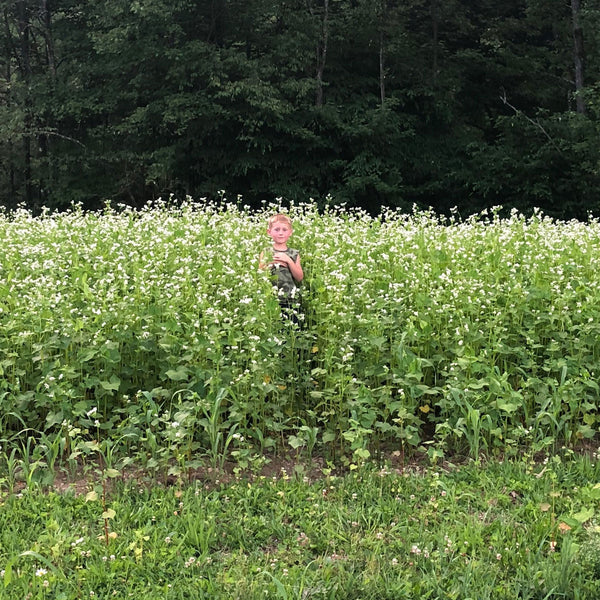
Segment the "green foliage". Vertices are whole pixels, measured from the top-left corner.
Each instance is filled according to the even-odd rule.
[[[482,176],[474,187],[483,197],[500,202],[507,200],[509,205],[529,213],[533,206],[539,207],[548,214],[560,218],[584,218],[598,211],[598,201],[591,189],[596,185],[598,162],[600,158],[596,145],[591,141],[598,136],[597,123],[574,113],[557,116],[541,114],[534,119],[520,113],[512,117],[505,117],[498,120],[498,132],[501,140],[492,144],[485,143],[472,145],[470,153]]]
[[[295,246],[300,247],[306,276],[302,289],[302,328],[282,321],[268,274],[257,269],[257,256],[267,243],[264,224],[276,205],[257,213],[228,204],[172,207],[160,202],[141,211],[105,209],[103,214],[73,211],[35,217],[25,211],[1,215],[0,224],[4,245],[0,309],[3,325],[0,343],[0,443],[7,444],[12,462],[27,456],[28,479],[50,478],[56,464],[91,463],[99,455],[123,465],[133,458],[152,472],[184,478],[205,459],[218,469],[231,457],[244,469],[257,464],[262,453],[292,449],[311,458],[315,452],[356,466],[387,448],[403,453],[427,452],[433,461],[447,453],[464,453],[479,461],[480,455],[513,455],[525,447],[541,449],[593,439],[598,429],[599,363],[597,316],[599,224],[555,221],[536,212],[535,216],[484,214],[461,221],[419,212],[408,215],[393,210],[375,219],[359,211],[330,209],[320,214],[313,205],[292,206]]]
[[[335,201],[377,212],[381,206],[430,207],[447,214],[455,205],[466,215],[500,204],[527,212],[537,206],[552,216],[584,218],[599,207],[590,190],[598,188],[597,88],[600,71],[597,9],[584,2],[579,16],[586,52],[583,98],[587,113],[574,115],[572,15],[569,5],[531,0],[468,3],[463,0],[442,1],[341,0],[275,3],[264,0],[223,0],[201,3],[184,0],[99,1],[63,0],[45,4],[24,0],[7,5],[0,34],[0,203],[6,206],[68,208],[73,202],[98,209],[107,198],[136,207],[163,196],[216,198],[224,188],[232,197],[241,193],[252,206],[282,197],[296,202],[331,195]]]
[[[72,491],[40,493],[35,485],[11,495],[0,493],[0,587],[3,598],[77,598],[123,596],[219,598],[313,598],[414,599],[429,597],[509,599],[563,598],[593,600],[598,592],[598,531],[591,517],[599,508],[598,488],[588,484],[600,475],[596,457],[556,457],[541,465],[526,457],[520,460],[460,467],[401,469],[388,465],[363,467],[348,473],[331,473],[313,480],[289,475],[283,468],[275,477],[241,478],[168,487],[131,479],[127,485],[115,478],[109,492],[77,494]]]

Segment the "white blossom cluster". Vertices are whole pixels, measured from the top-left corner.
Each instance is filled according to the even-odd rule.
[[[327,419],[350,413],[347,402],[371,403],[384,415],[390,402],[400,402],[420,417],[435,405],[444,415],[449,402],[497,401],[502,395],[505,416],[524,410],[540,410],[533,399],[574,381],[592,399],[597,397],[598,326],[600,223],[556,222],[537,213],[529,219],[515,213],[501,219],[496,210],[462,221],[417,211],[410,215],[390,210],[375,218],[359,210],[329,209],[319,212],[313,203],[287,207],[295,228],[289,245],[299,249],[305,274],[301,287],[303,328],[285,328],[267,270],[258,269],[258,254],[269,245],[265,221],[281,207],[270,204],[255,212],[233,204],[220,206],[189,201],[177,207],[159,201],[140,211],[119,207],[99,213],[73,211],[36,217],[24,210],[0,215],[0,230],[4,244],[0,264],[1,372],[7,400],[17,412],[34,403],[56,415],[56,423],[81,402],[81,416],[94,404],[105,414],[141,390],[190,388],[203,396],[225,386],[242,416],[308,408]]]

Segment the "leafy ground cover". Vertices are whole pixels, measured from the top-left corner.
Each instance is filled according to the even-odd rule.
[[[199,457],[215,466],[231,457],[244,469],[261,462],[263,454],[291,447],[309,459],[313,453],[358,464],[386,446],[409,454],[426,450],[433,460],[451,454],[518,455],[522,446],[544,449],[594,438],[598,422],[600,331],[600,222],[557,222],[543,216],[481,214],[463,221],[422,213],[387,212],[378,217],[335,209],[321,214],[310,204],[288,209],[296,224],[292,244],[300,249],[306,274],[302,292],[304,327],[299,330],[283,325],[268,274],[257,269],[257,253],[268,244],[264,222],[277,208],[270,206],[257,213],[233,205],[179,206],[160,203],[141,211],[110,209],[102,213],[67,212],[34,217],[25,210],[0,216],[3,245],[0,292],[0,439],[8,453],[51,471],[57,460],[77,462],[102,455],[105,462],[132,460],[147,470],[183,471],[195,468]]]
[[[317,479],[305,476],[301,464],[272,476],[236,477],[226,483],[213,479],[166,487],[150,480],[118,481],[108,488],[92,477],[83,493],[48,491],[42,494],[39,485],[0,495],[0,595],[5,599],[146,598],[400,599],[445,598],[507,599],[597,598],[600,591],[600,528],[596,522],[600,498],[600,466],[595,457],[565,451],[539,463],[528,456],[508,462],[446,464],[435,467],[405,468],[364,466],[344,474],[325,468]]]

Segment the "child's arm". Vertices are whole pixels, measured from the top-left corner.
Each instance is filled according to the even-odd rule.
[[[262,250],[259,256],[259,269],[263,270],[269,266],[265,261],[265,254]]]
[[[276,263],[285,264],[289,269],[295,281],[300,282],[302,281],[304,277],[300,259],[300,255],[298,254],[295,261],[290,258],[286,253],[282,252],[276,252],[274,255],[274,262]]]

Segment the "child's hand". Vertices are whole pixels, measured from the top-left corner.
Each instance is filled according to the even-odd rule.
[[[286,253],[282,252],[275,252],[273,256],[273,260],[272,262],[276,264],[280,264],[289,265],[291,261],[291,259]]]

